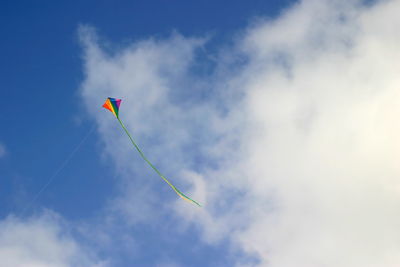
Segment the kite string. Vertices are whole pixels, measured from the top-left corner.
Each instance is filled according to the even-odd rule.
[[[177,195],[184,199],[188,201],[191,201],[197,205],[201,207],[201,205],[197,202],[194,200],[190,198],[183,193],[165,178],[157,168],[149,161],[141,150],[135,142],[122,122],[118,116],[117,117],[117,118],[122,127],[128,136],[130,140],[141,156],[149,165],[165,182],[175,191]]]
[[[25,211],[29,209],[39,197],[45,190],[53,181],[57,176],[65,167],[69,162],[74,155],[80,148],[87,139],[92,133],[95,129],[96,124],[94,124],[87,134],[84,137],[68,156],[62,163],[59,167],[48,180],[44,185],[32,199],[24,208],[20,213],[21,217],[25,212]]]

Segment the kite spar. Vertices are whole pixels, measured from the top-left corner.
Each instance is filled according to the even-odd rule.
[[[135,142],[126,128],[122,122],[119,117],[119,109],[121,101],[121,99],[117,99],[109,97],[102,106],[112,112],[117,119],[132,143],[141,156],[158,175],[175,191],[175,193],[183,199],[187,201],[191,202],[201,207],[199,203],[187,196],[183,193],[164,177],[158,169],[149,161],[141,150]]]

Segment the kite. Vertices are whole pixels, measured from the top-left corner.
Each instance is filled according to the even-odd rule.
[[[102,106],[112,112],[117,119],[132,143],[141,156],[158,175],[175,191],[175,193],[183,199],[187,201],[191,202],[201,207],[199,203],[192,199],[187,196],[178,189],[162,175],[160,171],[149,161],[141,150],[135,142],[126,128],[119,117],[119,108],[121,103],[121,99],[117,99],[109,97]]]

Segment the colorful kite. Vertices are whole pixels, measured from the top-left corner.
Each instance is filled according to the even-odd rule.
[[[176,194],[185,200],[193,203],[199,206],[201,206],[199,203],[185,195],[167,180],[153,164],[148,160],[135,142],[122,122],[119,117],[119,109],[121,101],[121,99],[117,99],[108,97],[107,99],[103,105],[103,107],[111,111],[117,119],[128,136],[130,140],[143,159],[147,162],[154,171],[176,192]]]

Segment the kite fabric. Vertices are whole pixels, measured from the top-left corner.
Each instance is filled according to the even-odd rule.
[[[113,113],[128,136],[130,140],[134,146],[141,156],[158,175],[175,191],[175,193],[183,199],[187,201],[191,202],[201,207],[199,203],[192,199],[187,196],[179,190],[166,179],[160,172],[146,157],[135,142],[126,128],[122,122],[119,117],[119,109],[121,101],[121,99],[117,99],[108,97],[103,106],[103,107],[107,109]]]

